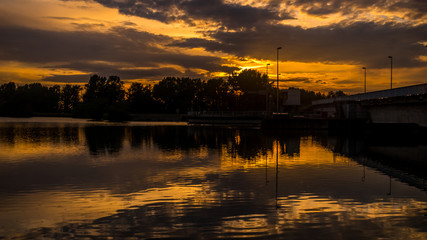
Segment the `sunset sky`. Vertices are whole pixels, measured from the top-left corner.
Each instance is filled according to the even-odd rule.
[[[232,72],[247,68],[254,68],[264,73],[269,62],[269,79],[276,79],[276,48],[281,46],[279,57],[281,88],[296,87],[318,91],[342,90],[349,93],[363,92],[363,67],[367,67],[367,91],[388,89],[390,85],[390,60],[387,56],[393,56],[393,87],[400,87],[427,82],[427,2],[423,0],[222,0],[0,0],[0,84],[12,81],[19,84],[39,82],[45,85],[70,83],[75,84],[87,83],[89,76],[96,73],[105,76],[116,75],[128,83],[136,81],[154,83],[167,76],[188,77],[205,79],[228,76]]]

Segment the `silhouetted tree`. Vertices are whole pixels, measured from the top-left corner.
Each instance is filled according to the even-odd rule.
[[[4,84],[0,86],[0,100],[2,100],[11,99],[14,95],[16,91],[16,86],[14,82],[11,82]]]
[[[327,97],[323,94],[319,92],[310,91],[302,89],[300,89],[301,97],[301,105],[306,106],[308,106],[312,104],[312,100],[313,101],[326,98]]]
[[[152,90],[150,85],[146,86],[140,83],[132,83],[128,90],[127,95],[127,101],[129,102],[130,106],[132,112],[137,113],[148,113],[159,112],[163,109],[159,102],[154,99]]]
[[[252,69],[246,69],[237,75],[233,75],[230,81],[233,85],[234,89],[239,90],[245,93],[249,92],[253,92],[264,91],[270,86],[268,82],[268,78],[266,74],[262,74],[256,70]]]
[[[16,107],[18,115],[27,116],[31,115],[34,113],[56,113],[58,110],[59,103],[60,87],[56,85],[48,88],[44,86],[39,83],[33,83],[31,84],[27,84],[23,86],[19,86],[16,90],[16,93],[13,102],[16,103]]]
[[[267,91],[271,89],[271,85],[269,84],[267,75],[263,75],[259,72],[255,70],[251,69],[246,69],[237,75],[233,74],[233,76],[229,78],[229,81],[234,90],[234,92],[238,98],[237,106],[239,107],[235,110],[256,111],[260,111],[265,110],[266,102],[265,104],[266,99],[265,95]]]
[[[107,97],[109,103],[117,103],[121,102],[125,100],[125,92],[124,88],[123,83],[118,76],[111,76],[107,79],[106,84],[105,91],[106,99]]]
[[[60,98],[60,103],[62,107],[61,107],[63,112],[68,113],[75,109],[78,104],[79,104],[80,100],[80,95],[81,87],[77,85],[73,85],[73,86],[67,84],[62,88]]]
[[[0,86],[0,115],[5,116],[9,116],[14,115],[15,111],[17,110],[16,101],[16,87],[15,83],[11,82],[10,82]]]
[[[202,110],[204,104],[203,99],[203,94],[204,82],[198,79],[167,77],[154,86],[153,92],[153,96],[157,99],[164,103],[167,112],[176,112],[185,113],[192,110]]]
[[[119,77],[115,76],[110,76],[109,78],[101,77],[97,75],[92,75],[87,85],[85,85],[86,91],[83,97],[84,102],[88,102],[94,99],[97,99],[105,101],[109,104],[115,103],[123,101],[125,96],[125,92],[123,84]]]
[[[92,118],[97,119],[102,119],[104,114],[110,112],[109,116],[114,116],[114,120],[118,120],[117,118],[121,114],[126,115],[126,112],[123,112],[123,103],[125,96],[125,92],[123,84],[119,77],[115,76],[110,76],[108,79],[97,75],[93,75],[85,86],[86,91],[83,97],[83,103],[78,111],[78,115]]]
[[[274,87],[269,84],[267,77],[255,70],[246,69],[239,74],[234,74],[226,80],[219,78],[212,79],[205,81],[198,79],[167,77],[153,87],[144,85],[140,83],[133,83],[126,92],[123,83],[118,76],[103,77],[98,75],[91,76],[88,83],[84,86],[85,91],[81,98],[82,87],[75,85],[66,85],[62,88],[57,85],[46,87],[39,83],[35,83],[18,86],[12,82],[0,85],[0,116],[30,116],[35,113],[68,113],[72,112],[75,117],[87,117],[95,119],[102,119],[106,117],[111,120],[127,120],[128,112],[139,113],[156,113],[161,112],[174,113],[178,112],[183,113],[190,111],[218,111],[237,110],[264,111],[266,107],[266,102],[265,92],[274,92]],[[301,103],[308,107],[312,101],[328,97],[346,96],[343,91],[331,91],[327,95],[301,89]]]
[[[61,89],[59,85],[55,85],[48,88],[48,98],[47,96],[48,108],[44,110],[46,110],[46,112],[53,113],[57,113],[59,112],[60,102]]]
[[[83,96],[83,101],[86,103],[93,99],[102,98],[104,90],[105,90],[106,79],[107,78],[96,75],[94,75],[90,77],[88,84],[85,85],[85,90],[86,90]]]
[[[334,91],[336,92],[332,91],[328,92],[328,93],[327,97],[330,98],[339,97],[346,96],[346,95],[343,91],[339,90],[340,91]]]
[[[219,111],[230,110],[234,104],[234,95],[231,86],[228,82],[221,78],[217,78],[215,79],[211,79],[206,82],[205,87],[205,103],[207,107],[207,110],[214,111]]]

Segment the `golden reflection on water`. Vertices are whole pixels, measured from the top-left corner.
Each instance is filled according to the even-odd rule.
[[[142,205],[169,202],[170,203],[178,203],[186,199],[195,199],[191,202],[205,204],[210,201],[203,200],[206,195],[198,195],[202,188],[201,186],[176,186],[162,188],[154,188],[126,195],[121,195],[113,194],[107,190],[85,191],[77,191],[72,189],[60,191],[43,191],[23,194],[10,198],[2,199],[3,204],[0,208],[2,213],[0,219],[1,228],[0,234],[25,231],[33,228],[46,227],[54,227],[60,224],[92,220],[113,214],[120,210],[127,209],[131,209]],[[36,201],[37,207],[33,206]]]
[[[279,207],[277,211],[277,216],[279,216],[278,225],[285,225],[291,228],[303,223],[310,224],[314,227],[323,227],[325,222],[332,224],[331,217],[337,221],[344,224],[359,222],[359,223],[368,222],[382,227],[385,232],[392,232],[394,237],[398,239],[423,239],[427,238],[427,233],[418,231],[403,225],[397,225],[390,222],[391,217],[400,218],[398,217],[416,216],[419,209],[426,209],[427,203],[410,199],[409,201],[406,199],[393,198],[382,201],[371,203],[364,203],[356,202],[352,199],[347,199],[334,200],[310,194],[305,194],[298,196],[281,197],[278,201]],[[364,229],[364,225],[359,229]]]
[[[66,129],[60,127],[50,128],[39,128],[32,129],[25,125],[18,125],[18,127],[13,127],[5,134],[1,136],[0,142],[2,150],[0,153],[0,159],[2,162],[9,161],[13,162],[20,161],[28,161],[37,158],[42,159],[49,156],[57,154],[60,155],[77,155],[86,152],[84,129],[81,127],[74,127]]]
[[[33,139],[27,136],[23,129],[14,130],[12,143],[1,138],[0,167],[8,168],[10,163],[25,164],[30,161],[43,162],[56,161],[56,165],[80,163],[78,170],[92,169],[94,176],[85,176],[86,185],[79,185],[72,181],[56,185],[46,185],[42,182],[28,189],[0,193],[0,236],[22,236],[25,232],[41,228],[59,228],[74,223],[82,225],[89,224],[98,219],[134,215],[146,208],[140,218],[157,217],[171,219],[175,229],[194,228],[199,219],[183,222],[179,221],[190,213],[219,215],[219,223],[212,227],[218,238],[244,237],[289,236],[305,229],[331,229],[339,233],[353,229],[360,231],[373,231],[372,236],[384,235],[404,239],[426,239],[427,235],[423,228],[403,224],[423,220],[419,213],[427,208],[426,194],[393,179],[394,195],[388,196],[388,177],[368,168],[365,181],[361,181],[362,167],[351,159],[335,153],[322,145],[312,137],[299,137],[282,140],[269,138],[265,148],[261,148],[257,154],[246,157],[239,152],[245,149],[245,136],[237,131],[226,141],[220,142],[213,148],[203,144],[203,136],[193,135],[190,139],[197,143],[194,147],[176,147],[167,145],[162,147],[151,135],[142,139],[129,128],[119,129],[120,142],[109,151],[112,142],[96,142],[94,149],[89,149],[88,134],[94,134],[83,127],[76,127],[69,135],[61,128],[49,130]],[[168,237],[171,229],[160,224],[151,229],[152,236]]]
[[[271,151],[267,151],[264,155],[260,154],[253,158],[249,159],[242,157],[237,154],[230,153],[228,146],[222,146],[221,166],[224,170],[229,169],[240,169],[263,168],[267,167],[272,168],[276,167],[276,164],[283,166],[289,169],[305,165],[316,166],[320,167],[330,165],[346,165],[350,164],[357,165],[352,160],[347,157],[333,153],[332,151],[320,145],[311,137],[298,139],[299,148],[297,153],[293,152],[290,154],[286,154],[286,145],[275,140],[272,144],[273,147]],[[235,145],[240,143],[236,140]]]

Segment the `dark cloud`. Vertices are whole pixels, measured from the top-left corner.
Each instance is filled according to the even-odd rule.
[[[226,71],[231,71],[235,69],[221,66],[223,61],[220,57],[193,55],[188,55],[162,48],[157,46],[166,46],[172,42],[172,38],[162,35],[157,35],[138,31],[130,28],[116,27],[105,33],[85,31],[71,31],[59,32],[19,27],[0,27],[2,34],[0,41],[0,60],[17,61],[46,66],[50,68],[59,68],[77,70],[85,72],[105,73],[107,75],[118,75],[124,78],[141,78],[150,77],[157,74],[161,77],[182,73],[176,69],[162,67],[162,65],[175,65],[187,69],[202,69],[209,72]],[[120,70],[124,68],[139,70]],[[140,68],[146,68],[152,70],[140,70]],[[68,81],[76,78],[64,79]]]
[[[138,25],[132,22],[126,21],[121,23],[124,25],[127,26],[136,26]]]
[[[78,20],[78,18],[67,17],[51,16],[47,16],[43,18],[58,20]]]
[[[118,9],[122,14],[133,15],[156,20],[167,23],[178,21],[184,21],[193,25],[198,21],[211,21],[216,23],[225,29],[234,29],[258,27],[273,21],[278,21],[292,18],[291,13],[293,7],[297,7],[307,14],[318,16],[324,16],[336,13],[340,13],[344,15],[357,15],[367,9],[381,9],[385,11],[397,11],[406,13],[406,17],[413,19],[418,19],[424,16],[427,11],[427,2],[424,0],[398,0],[394,1],[390,0],[285,0],[272,0],[265,2],[265,6],[261,8],[245,5],[226,3],[222,0],[125,0],[121,1],[111,0],[94,0],[105,6]],[[280,6],[286,5],[288,9],[284,11]]]
[[[363,81],[361,77],[360,80],[348,79],[341,80],[335,81],[334,80],[334,84],[345,84],[350,85],[361,84]]]
[[[216,41],[203,39],[199,38],[187,38],[189,39],[182,40],[178,40],[170,44],[169,45],[169,46],[173,46],[187,48],[203,47],[205,49],[209,51],[224,51],[224,49],[227,45],[227,43],[220,43]],[[229,47],[234,47],[230,43]]]
[[[290,82],[305,83],[312,83],[312,79],[305,77],[297,77],[293,78],[289,78],[285,80],[282,81],[286,82]],[[316,82],[317,84],[317,81]]]
[[[427,11],[427,2],[424,0],[399,0],[395,1],[387,0],[374,0],[376,1],[368,0],[294,0],[292,1],[285,1],[289,4],[296,6],[301,7],[302,11],[312,15],[321,16],[337,13],[348,14],[358,14],[359,12],[369,8],[372,9],[381,9],[387,11],[398,11],[406,13],[406,16],[410,18],[415,19],[422,17]]]
[[[1,52],[0,59],[37,63],[62,62],[86,60],[87,61],[125,61],[128,57],[141,60],[142,61],[146,58],[143,53],[150,54],[159,50],[149,46],[149,43],[156,41],[164,41],[165,37],[158,36],[145,33],[140,33],[137,40],[133,40],[134,35],[131,29],[128,37],[125,37],[127,29],[116,29],[108,33],[103,33],[83,31],[73,32],[60,32],[14,27],[1,27],[0,31],[3,33],[0,43]],[[142,53],[141,57],[133,56],[133,52],[138,53]]]
[[[150,19],[154,19],[163,22],[168,23],[176,21],[184,21],[190,24],[195,25],[197,21],[209,21],[218,24],[222,27],[228,29],[250,28],[266,22],[290,19],[290,17],[287,13],[278,11],[277,7],[268,6],[264,8],[258,8],[246,5],[227,3],[221,0],[144,0],[146,1],[138,0],[116,1],[114,0],[94,0],[105,6],[118,9],[122,14],[133,15]]]
[[[387,56],[392,55],[396,58],[396,67],[414,67],[424,65],[417,58],[425,53],[423,45],[418,42],[426,41],[427,31],[427,24],[412,26],[401,24],[379,24],[371,22],[357,22],[349,25],[339,24],[305,29],[298,27],[279,25],[267,25],[261,31],[225,32],[220,31],[210,36],[217,41],[209,41],[202,39],[189,39],[175,42],[174,45],[185,47],[202,47],[210,51],[221,51],[241,57],[249,56],[261,59],[276,60],[276,47],[281,46],[280,59],[285,60],[305,62],[318,62],[351,63],[367,65],[372,68],[378,68],[387,67],[389,63]]]
[[[324,85],[328,84],[324,81],[320,80],[316,80],[315,83]]]
[[[90,78],[91,74],[77,74],[75,75],[56,75],[43,78],[42,81],[48,82],[63,83],[87,83]]]
[[[414,18],[412,19],[417,19],[423,17],[425,17],[427,12],[427,2],[424,0],[411,0],[409,1],[399,1],[394,3],[390,6],[390,10],[402,10],[406,12],[407,12],[407,17]]]
[[[47,77],[42,79],[42,81],[51,82],[76,83],[87,83],[91,75],[96,74],[103,76],[118,76],[124,80],[134,79],[138,79],[143,76],[145,79],[156,78],[156,80],[161,80],[157,77],[162,76],[181,76],[184,74],[179,71],[173,68],[163,68],[141,69],[121,69],[110,67],[111,68],[101,70],[97,71],[93,71],[91,74],[75,75],[56,75]],[[197,75],[192,72],[188,72],[189,75]],[[98,69],[95,66],[92,70]]]
[[[105,27],[105,25],[101,23],[94,24],[82,23],[72,23],[70,24],[74,26],[81,31],[83,30],[84,31],[88,31],[96,29],[100,27]]]
[[[289,1],[271,0],[262,8],[225,2],[221,0],[119,0],[94,0],[106,6],[116,8],[122,13],[166,22],[183,21],[194,25],[198,21],[215,21],[220,27],[214,32],[206,32],[211,40],[201,38],[179,39],[174,41],[152,40],[163,42],[168,46],[191,48],[201,47],[212,52],[218,51],[233,54],[239,57],[253,57],[261,59],[275,60],[276,46],[282,46],[281,60],[287,60],[307,62],[323,62],[363,64],[373,68],[387,67],[387,55],[393,55],[400,67],[420,66],[424,64],[416,59],[424,53],[419,42],[426,41],[426,24],[412,26],[405,24],[365,22],[343,22],[331,25],[305,29],[298,27],[276,24],[275,21],[289,18],[288,12],[282,13],[278,10],[283,3],[298,7],[307,13],[320,16],[340,12],[344,14],[355,14],[368,8],[375,7],[386,10],[403,11],[412,16],[427,12],[427,2],[420,0],[408,0],[402,1],[378,0],[374,1],[368,0],[295,0]],[[204,67],[199,65],[203,60],[195,57],[179,64],[187,68],[200,68],[215,71],[219,66],[214,59],[203,59],[206,63]],[[162,54],[167,55],[171,62],[180,62],[181,56],[165,53],[140,55],[158,62],[163,62]],[[118,33],[125,31],[122,37],[141,38],[141,33],[122,28]],[[138,45],[131,42],[128,46],[134,49]],[[135,61],[141,61],[136,56],[132,55]],[[239,31],[227,31],[234,28]],[[142,36],[143,42],[146,37]]]

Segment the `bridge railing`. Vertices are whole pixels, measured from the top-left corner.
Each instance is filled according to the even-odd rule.
[[[427,84],[420,84],[416,85],[398,88],[386,90],[377,91],[366,93],[352,95],[340,97],[317,100],[312,102],[312,105],[328,104],[339,101],[359,101],[377,99],[404,96],[418,95],[423,94],[427,94]]]

